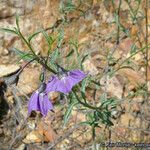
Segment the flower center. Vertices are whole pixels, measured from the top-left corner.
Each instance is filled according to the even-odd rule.
[[[60,67],[58,73],[58,77],[60,80],[64,80],[69,74],[70,73],[65,70],[61,68]]]
[[[38,92],[41,93],[45,91],[46,87],[46,83],[41,83],[38,89]]]

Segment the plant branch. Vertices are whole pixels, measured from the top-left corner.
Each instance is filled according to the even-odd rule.
[[[148,45],[147,47],[148,43],[148,0],[146,0],[145,5],[145,29],[146,33],[145,40],[146,48],[145,55],[146,61],[145,70],[146,84],[146,95],[145,99],[147,102],[148,98],[148,85],[147,87],[148,79],[148,58],[149,60],[148,55]]]

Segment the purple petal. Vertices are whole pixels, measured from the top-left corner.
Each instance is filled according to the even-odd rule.
[[[59,80],[57,76],[52,76],[48,83],[46,88],[46,92],[49,92],[56,91],[58,82]]]
[[[38,101],[39,97],[38,99],[39,95],[38,91],[37,91],[32,94],[28,104],[28,115],[30,115],[33,110],[39,111],[40,110],[39,99]]]
[[[57,87],[56,91],[58,91],[66,94],[70,92],[71,91],[71,87],[69,82],[68,81],[68,77],[64,77],[64,78],[58,81],[57,83]]]
[[[39,96],[40,110],[41,114],[44,116],[46,116],[49,110],[53,110],[53,106],[49,99],[47,94],[43,93],[40,93]]]
[[[64,92],[62,93],[69,93],[72,89],[72,87],[81,81],[86,77],[86,74],[83,72],[79,70],[75,70],[68,72],[68,76],[63,79],[61,79],[61,82],[64,83],[59,85],[63,87],[64,88],[62,88]],[[57,88],[60,89],[60,87]]]
[[[79,70],[74,70],[69,72],[69,76],[72,77],[73,80],[74,78],[74,82],[78,83],[79,82],[85,78],[87,76],[83,71]]]
[[[46,92],[50,92],[55,91],[65,93],[69,93],[71,91],[71,87],[70,86],[67,82],[67,78],[69,77],[64,77],[64,78],[60,80],[57,76],[52,76],[50,81],[49,81],[47,85]]]
[[[69,93],[71,91],[72,87],[78,83],[86,77],[86,74],[83,72],[79,70],[75,70],[68,72],[68,75],[60,79],[56,76],[52,76],[49,82],[48,82],[46,91],[48,92],[55,91],[61,92],[67,94],[65,93]]]

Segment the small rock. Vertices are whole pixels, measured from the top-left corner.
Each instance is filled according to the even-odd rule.
[[[10,17],[14,15],[14,11],[9,7],[8,6],[4,6],[1,8],[0,6],[0,19],[4,19]]]
[[[33,120],[29,121],[28,121],[27,125],[29,129],[34,130],[36,126],[35,121]]]
[[[4,49],[2,55],[6,56],[7,55],[9,54],[9,51],[6,49]]]
[[[89,59],[87,60],[83,63],[84,70],[87,72],[89,72],[89,74],[93,76],[98,74],[99,71],[98,70],[92,61],[92,60]]]
[[[56,102],[59,96],[59,93],[57,92],[50,92],[49,95],[50,99],[54,104]]]
[[[23,8],[25,6],[25,2],[27,1],[21,0],[8,0],[7,3],[9,6],[17,8]]]
[[[119,79],[115,76],[111,78],[108,77],[107,82],[108,86],[107,87],[107,92],[110,93],[111,96],[115,96],[120,99],[122,98],[123,90],[123,86],[119,81]],[[104,81],[105,83],[105,78],[103,77],[100,82],[103,86],[105,84]],[[102,86],[102,89],[105,90],[105,87]]]
[[[0,65],[0,77],[6,76],[17,71],[20,67],[17,65]]]
[[[133,121],[134,119],[134,118],[131,114],[127,113],[125,115],[124,113],[121,117],[120,123],[123,127],[124,126],[128,127],[130,125],[130,121]]]
[[[126,69],[121,69],[118,71],[118,75],[119,74],[122,76],[126,77],[133,86],[134,84],[134,87],[136,87],[145,83],[143,76],[140,74],[140,72],[135,71],[131,69],[125,68]]]
[[[23,143],[15,150],[24,150],[25,148],[25,144]]]
[[[17,84],[18,88],[19,89],[21,90],[20,94],[31,94],[38,86],[39,81],[39,77],[40,71],[36,68],[25,68],[27,69],[23,69],[25,70],[21,73],[18,85]]]
[[[43,141],[44,141],[44,136],[39,133],[38,131],[34,130],[33,131],[29,133],[23,141],[23,142],[27,144],[34,143],[39,143]]]

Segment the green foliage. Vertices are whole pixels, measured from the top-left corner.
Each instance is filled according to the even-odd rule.
[[[64,37],[64,32],[61,28],[61,31],[60,29],[57,37],[57,47],[60,48],[62,46]]]
[[[49,65],[55,70],[57,70],[57,68],[55,64],[56,60],[59,58],[60,54],[58,47],[57,49],[56,49],[51,53],[50,58]]]
[[[14,29],[4,28],[0,28],[0,31],[8,33],[13,34],[19,35],[18,30],[19,32],[19,17],[20,16],[16,15],[16,21],[17,29],[15,26]]]
[[[66,0],[66,2],[63,2],[62,0],[60,7],[60,12],[63,13],[68,13],[75,10],[76,6],[73,4],[72,0]]]
[[[33,38],[37,35],[43,31],[43,29],[39,30],[34,33],[30,35],[29,36],[28,38],[29,44]]]
[[[131,6],[131,1],[128,0],[124,1],[128,4],[130,11],[129,12],[133,23],[137,23],[137,16],[139,12],[140,5],[142,1],[140,0],[134,0],[137,2],[137,6],[136,4],[133,9]]]
[[[71,49],[69,53],[65,56],[67,58],[73,55],[74,53],[74,49]]]
[[[64,118],[64,127],[66,125],[70,117],[74,106],[75,106],[79,103],[76,101],[72,101],[74,102],[70,103],[65,113]]]
[[[131,49],[130,54],[134,54],[137,50],[137,48],[136,44],[133,44],[131,47]]]
[[[81,56],[79,52],[79,48],[78,50],[79,46],[78,41],[77,39],[71,39],[69,43],[72,48],[76,54],[77,59],[79,67],[82,69],[83,69],[82,64]]]
[[[18,35],[18,33],[14,30],[6,28],[0,28],[0,31],[8,33],[14,34]]]
[[[126,97],[127,98],[129,99],[135,97],[141,96],[146,97],[147,91],[146,93],[147,85],[146,84],[142,85],[144,84],[140,85],[138,85],[135,90],[136,91],[130,91]]]
[[[45,38],[47,43],[49,47],[51,47],[54,41],[55,41],[53,37],[48,35],[46,31],[45,32],[43,28],[42,33],[44,35],[44,39]]]
[[[29,61],[35,58],[35,56],[34,55],[30,53],[24,52],[16,48],[11,48],[11,50],[15,52],[15,54],[19,56],[19,62],[21,59]]]
[[[101,103],[101,107],[105,107],[109,108],[107,107],[115,108],[116,106],[116,101],[115,97],[110,98],[106,99],[106,97],[104,93],[100,98]]]
[[[108,126],[112,126],[113,124],[111,120],[112,116],[112,112],[116,107],[116,105],[115,98],[111,98],[107,99],[106,98],[105,94],[101,96],[101,107],[100,105],[101,111],[97,110],[95,110],[91,113],[92,112],[87,113],[87,124],[89,124],[91,126],[97,127],[101,125],[102,124],[104,124]]]
[[[45,77],[43,71],[40,75],[39,79],[42,83],[44,81]]]
[[[19,31],[20,30],[19,25],[19,16],[20,15],[16,14],[16,20],[17,30]]]

